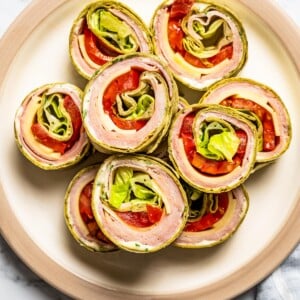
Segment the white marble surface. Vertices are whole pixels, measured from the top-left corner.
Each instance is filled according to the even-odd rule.
[[[48,300],[57,299],[68,300],[69,298],[46,283],[32,272],[14,253],[10,248],[4,239],[0,235],[0,299],[8,299],[13,300],[17,299],[28,300]],[[0,0],[0,38],[9,26],[18,15],[32,0]],[[290,17],[300,26],[300,0],[277,0],[278,2]],[[246,300],[255,299],[255,288],[238,297],[236,300]]]

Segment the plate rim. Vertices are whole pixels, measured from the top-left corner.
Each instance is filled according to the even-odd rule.
[[[162,299],[175,299],[200,297],[205,297],[205,299],[232,298],[252,287],[263,279],[275,269],[290,253],[300,241],[300,233],[290,229],[300,227],[300,190],[297,196],[295,205],[287,221],[267,247],[245,265],[236,272],[219,281],[197,289],[180,293],[163,295],[127,294],[122,291],[122,295],[116,290],[106,288],[87,281],[76,274],[67,271],[37,245],[25,231],[5,196],[5,192],[0,180],[0,233],[22,261],[39,276],[57,289],[69,296],[83,299],[98,296],[100,291],[103,299],[122,298],[139,299],[143,296]],[[44,0],[33,0],[21,13],[10,26],[0,41],[0,55],[1,59],[0,78],[0,91],[5,83],[5,77],[19,49],[33,30],[48,16],[69,0],[60,0],[50,1]],[[279,5],[269,0],[262,1],[256,0],[251,1],[243,0],[237,0],[249,9],[269,26],[285,47],[299,75],[300,71],[300,63],[297,59],[300,55],[299,43],[300,37],[299,29],[280,8]],[[11,39],[16,33],[18,33],[18,39]]]

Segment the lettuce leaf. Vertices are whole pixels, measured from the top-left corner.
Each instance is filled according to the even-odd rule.
[[[72,121],[69,114],[64,106],[64,100],[63,95],[56,93],[48,95],[44,94],[41,101],[41,105],[37,111],[37,122],[46,129],[51,137],[59,141],[67,141],[72,137],[73,131]]]
[[[233,128],[229,124],[225,124],[225,122],[220,123],[220,122],[215,121],[208,124],[204,123],[202,124],[200,129],[199,134],[196,134],[196,149],[198,153],[207,158],[217,160],[222,160],[226,159],[227,161],[232,162],[232,157],[236,154],[240,141],[235,133]]]
[[[87,20],[89,28],[98,38],[103,40],[113,49],[119,51],[123,53],[129,53],[134,52],[138,49],[138,45],[133,32],[127,24],[107,10],[98,8],[98,9],[89,11],[87,15]]]
[[[146,211],[146,205],[149,204],[153,206],[162,207],[162,200],[153,181],[150,176],[142,172],[135,171],[131,168],[123,167],[116,170],[112,186],[110,191],[109,204],[113,207],[120,211]]]

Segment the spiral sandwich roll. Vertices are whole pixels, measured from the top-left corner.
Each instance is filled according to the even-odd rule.
[[[152,44],[149,31],[141,19],[129,8],[120,2],[114,1],[97,1],[86,6],[80,13],[74,22],[70,32],[69,41],[69,52],[71,61],[78,73],[87,79],[91,78],[95,71],[99,69],[102,65],[120,55],[128,54],[137,52],[146,53],[152,53]]]
[[[167,66],[161,63],[159,59],[151,55],[137,54],[120,57],[105,65],[98,71],[86,87],[83,102],[83,121],[88,135],[97,151],[110,153],[117,152],[129,153],[140,152],[152,153],[157,147],[168,131],[171,119],[178,106],[178,92],[176,84]]]
[[[175,117],[169,132],[169,156],[175,168],[183,179],[190,185],[195,188],[207,193],[218,193],[228,191],[236,187],[245,181],[249,176],[255,162],[257,149],[257,134],[255,126],[240,113],[230,108],[226,108],[218,105],[203,105],[195,104],[182,109]]]
[[[178,236],[184,227],[187,217],[188,209],[188,205],[185,193],[178,179],[163,161],[144,155],[113,155],[102,164],[96,176],[93,190],[92,205],[93,212],[97,222],[102,231],[111,241],[122,249],[132,252],[141,253],[147,253],[156,251],[170,245]]]
[[[241,22],[226,8],[220,6],[210,1],[188,0],[169,0],[162,3],[155,12],[152,21],[151,28],[153,35],[155,53],[166,61],[177,79],[184,84],[193,89],[200,90],[206,90],[210,85],[223,78],[234,76],[241,70],[245,63],[247,58],[248,45],[246,35]]]
[[[22,154],[35,165],[43,169],[51,170],[64,168],[75,164],[81,160],[88,152],[90,145],[89,141],[82,123],[81,107],[82,103],[82,91],[77,87],[68,83],[54,83],[52,84],[47,84],[34,90],[27,95],[16,112],[14,125],[16,142]]]
[[[254,123],[257,128],[258,134],[258,151],[256,159],[257,163],[266,163],[274,161],[278,158],[288,149],[291,139],[291,124],[289,114],[284,103],[276,92],[267,86],[253,80],[244,78],[229,78],[221,81],[212,86],[200,99],[200,103],[205,104],[219,104],[227,107],[231,107],[242,112]]]

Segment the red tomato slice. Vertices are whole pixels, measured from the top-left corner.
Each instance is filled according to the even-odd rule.
[[[121,93],[124,92],[136,89],[138,87],[139,83],[140,72],[138,70],[132,69],[130,71],[126,73],[121,75],[118,77],[108,85],[104,93],[103,102],[104,107],[105,111],[109,113],[110,112],[112,111],[112,106],[115,104],[116,100],[116,96]]]
[[[272,117],[268,111],[263,107],[256,103],[251,100],[240,98],[235,97],[231,97],[222,101],[220,104],[225,106],[229,106],[238,109],[245,109],[250,111],[257,115],[257,117],[261,120],[263,128],[263,151],[270,151],[274,150],[276,146],[278,141],[276,139],[274,125],[272,119]]]
[[[183,56],[186,61],[190,64],[196,67],[203,68],[207,68],[207,67],[203,62],[202,60],[194,56],[188,52],[185,52],[185,54]]]
[[[145,126],[148,120],[126,120],[121,118],[117,115],[115,111],[114,106],[116,102],[116,96],[121,93],[124,92],[136,89],[139,85],[139,81],[140,73],[137,69],[131,69],[130,71],[118,77],[112,82],[109,85],[105,91],[103,99],[103,103],[104,111],[109,114],[113,122],[120,128],[125,130],[129,130],[133,129],[138,130]]]
[[[220,51],[219,53],[212,57],[207,59],[210,63],[214,65],[214,66],[220,63],[226,59],[226,58],[231,59],[233,54],[233,45],[231,44],[224,46]]]
[[[194,2],[194,0],[175,0],[172,5],[170,11],[170,18],[183,18],[190,10]]]
[[[121,75],[115,79],[117,81],[119,93],[136,89],[139,85],[139,81],[140,75],[141,72],[135,69],[131,69],[130,71],[126,73]]]
[[[184,51],[182,40],[184,36],[184,33],[181,28],[181,20],[170,20],[168,24],[168,37],[169,43],[172,49],[176,52],[180,52]]]
[[[247,137],[246,133],[242,130],[236,130],[235,132],[238,137],[240,141],[239,148],[238,146],[237,154],[239,154],[243,156],[246,150],[247,142]]]
[[[67,144],[65,143],[59,142],[48,135],[48,133],[46,129],[39,124],[37,123],[36,123],[31,126],[31,130],[33,135],[37,140],[40,143],[52,149],[54,149],[52,150],[61,154],[64,154],[67,148]]]
[[[86,225],[89,232],[90,237],[91,236],[107,243],[111,243],[111,242],[103,233],[96,222],[92,211],[91,204],[91,197],[93,185],[93,181],[85,185],[85,186],[81,192],[79,202],[79,208],[80,214],[82,219]]]
[[[87,198],[91,198],[93,186],[93,182],[92,182],[88,184],[83,188],[82,192]]]
[[[94,220],[94,216],[91,207],[91,192],[93,183],[91,182],[85,186],[80,195],[79,204],[79,209],[81,216],[85,223],[91,220]]]
[[[254,102],[253,101],[241,98],[238,98],[233,96],[222,101],[220,104],[225,106],[229,106],[233,108],[240,109],[246,109],[254,113],[258,116],[260,120],[263,120],[266,112],[266,110],[262,107]]]
[[[186,116],[185,117],[181,128],[180,135],[191,135],[194,133],[192,132],[193,122],[195,117],[195,113],[191,113]]]
[[[113,113],[109,115],[110,116],[113,122],[120,128],[126,130],[139,130],[144,127],[147,122],[147,120],[142,120],[144,119],[138,120],[125,120],[120,118]]]
[[[103,98],[103,103],[104,111],[109,114],[109,113],[113,111],[113,106],[116,100],[116,97],[119,93],[118,81],[114,81],[110,83],[106,89]]]
[[[148,216],[149,220],[152,224],[154,224],[160,221],[161,217],[162,217],[163,211],[161,208],[150,205],[146,205],[147,209]]]
[[[71,148],[74,144],[79,138],[82,125],[82,120],[81,113],[78,107],[69,95],[67,95],[64,99],[64,106],[67,111],[69,114],[72,122],[73,132],[72,136],[68,142],[67,143],[67,149]]]
[[[186,134],[181,134],[182,139],[185,151],[186,154],[190,162],[193,160],[194,154],[195,152],[196,154],[196,147],[194,142],[193,137],[190,133],[190,135]]]
[[[218,195],[219,199],[218,204],[218,210],[214,213],[208,213],[203,216],[198,220],[194,221],[188,221],[184,229],[184,231],[189,232],[197,232],[207,230],[213,227],[213,225],[221,219],[225,213],[228,207],[229,202],[227,193],[222,193]]]
[[[65,142],[58,141],[51,137],[49,135],[47,131],[44,127],[37,123],[36,123],[31,126],[31,130],[35,138],[42,144],[52,149],[56,152],[63,154],[74,145],[75,142],[79,139],[81,127],[82,127],[82,122],[80,110],[69,95],[66,95],[64,99],[64,106],[70,116],[72,122],[73,130],[73,134],[69,140]]]
[[[142,227],[140,228],[152,226],[154,224],[149,220],[148,213],[146,212],[117,212],[116,210],[117,215],[126,223],[132,226],[137,227]]]
[[[226,160],[219,161],[208,159],[199,154],[199,153],[195,152],[191,162],[192,165],[199,170],[204,173],[212,175],[220,175],[229,173],[234,170],[237,166],[241,164],[241,161],[238,156],[235,157],[232,162],[224,161]]]
[[[84,39],[86,51],[90,59],[95,63],[99,65],[102,65],[107,62],[113,59],[113,58],[118,55],[116,54],[112,56],[106,55],[103,52],[102,53],[97,45],[98,38],[86,27],[84,29]]]
[[[274,125],[272,120],[267,120],[267,118],[265,118],[263,122],[263,150],[266,151],[271,151],[275,149],[276,145],[276,139],[275,134]]]

